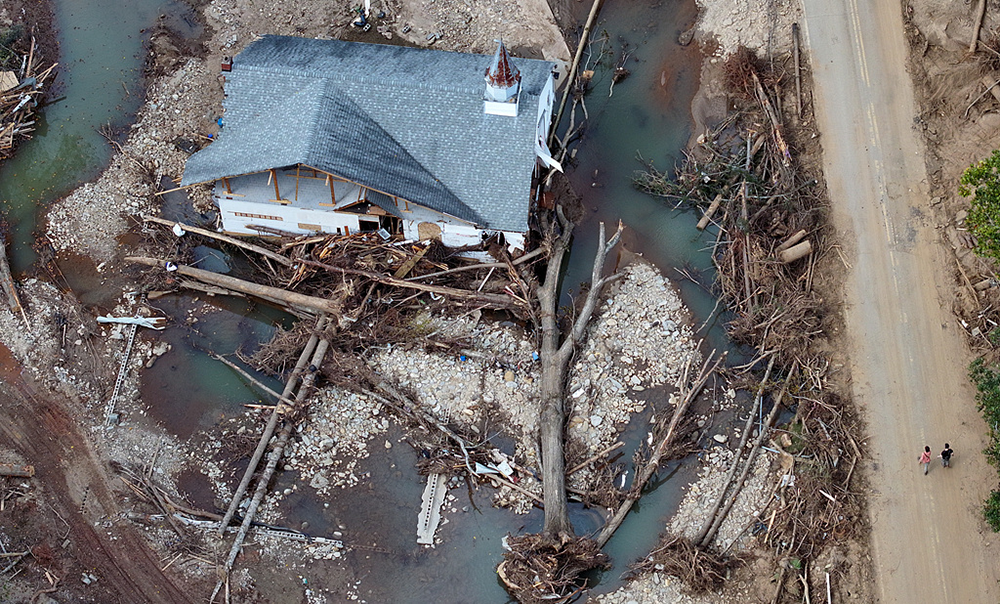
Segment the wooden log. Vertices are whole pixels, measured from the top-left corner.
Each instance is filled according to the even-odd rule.
[[[717,210],[721,204],[723,197],[722,193],[719,193],[711,203],[703,216],[696,225],[697,230],[704,230],[710,222],[713,215]]]
[[[996,78],[992,75],[985,75],[981,77],[981,81],[986,87],[988,92],[990,92],[997,101],[1000,101],[1000,87],[997,86],[998,82]]]
[[[35,472],[35,469],[33,465],[24,465],[8,464],[0,464],[0,476],[19,477],[29,478],[34,476]]]
[[[713,363],[714,350],[704,362],[699,375],[678,403],[666,428],[665,434],[641,470],[637,469],[629,495],[614,515],[595,538],[599,547],[603,548],[623,522],[634,504],[638,501],[641,496],[643,488],[659,467],[661,460],[673,441],[676,429],[688,407],[698,394],[710,376],[721,364],[728,354],[725,350]],[[685,382],[687,377],[687,367],[684,376]]]
[[[254,516],[268,488],[269,483],[283,454],[294,428],[294,422],[286,421],[279,432],[275,443],[269,455],[268,460],[256,486],[254,494],[244,514],[244,518],[224,565],[219,571],[220,578],[216,585],[211,597],[210,602],[214,600],[232,568],[236,558],[240,552],[247,533],[253,521]],[[307,397],[311,394],[318,369],[306,373],[302,379],[295,399],[297,404],[303,405]],[[310,367],[320,368],[330,343],[329,339],[322,339],[317,346],[310,362]],[[220,527],[226,526],[220,523]]]
[[[780,253],[785,250],[798,243],[807,235],[807,231],[803,229],[798,231],[792,235],[776,248],[775,249],[776,254]]]
[[[241,482],[234,493],[229,506],[219,526],[219,536],[223,535],[231,520],[241,500],[275,430],[281,415],[281,405],[276,405],[264,430],[262,436],[243,476]],[[286,383],[283,391],[279,398],[280,402],[294,402],[289,399],[309,361],[319,343],[319,332],[326,327],[327,321],[326,317],[322,317],[317,321],[316,330],[311,336],[301,353],[293,370]]]
[[[975,291],[983,291],[990,288],[995,287],[997,283],[994,279],[990,278],[986,278],[974,284]]]
[[[6,242],[4,237],[0,233],[0,282],[0,286],[9,309],[14,313],[20,313],[27,327],[29,324],[24,309],[19,299],[6,254]]]
[[[310,260],[300,260],[302,264],[335,272],[365,277],[374,281],[388,285],[431,292],[451,297],[475,301],[501,308],[513,308],[517,306],[514,298],[505,295],[476,292],[454,288],[431,285],[398,279],[374,272],[335,266]]]
[[[275,261],[285,266],[290,266],[294,263],[291,259],[259,246],[247,243],[236,238],[194,226],[168,220],[156,216],[143,215],[143,220],[147,222],[153,222],[171,227],[178,225],[186,231],[198,234],[203,236],[221,241],[257,253]]]
[[[254,283],[233,277],[184,265],[177,265],[176,273],[182,276],[189,277],[208,284],[243,293],[311,314],[327,313],[339,317],[341,312],[340,305],[333,301]],[[125,258],[126,261],[156,267],[164,267],[166,261],[154,258],[129,256]]]
[[[779,255],[779,259],[782,263],[787,264],[807,256],[812,253],[812,245],[809,239],[804,241],[793,246],[786,250],[782,251]]]

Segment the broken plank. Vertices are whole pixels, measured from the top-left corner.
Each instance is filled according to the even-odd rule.
[[[403,279],[429,251],[431,247],[430,244],[411,257],[394,273],[393,277],[396,279]]]

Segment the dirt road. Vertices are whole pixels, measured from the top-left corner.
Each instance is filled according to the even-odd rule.
[[[117,519],[120,512],[115,493],[107,487],[113,480],[103,469],[75,421],[57,401],[7,372],[0,383],[0,444],[12,447],[36,466],[36,480],[48,489],[51,495],[48,504],[58,520],[49,516],[47,508],[36,511],[31,522],[4,524],[7,534],[30,539],[31,544],[49,542],[59,558],[51,568],[62,581],[60,598],[74,592],[77,599],[112,603],[141,602],[171,604],[193,601],[185,586],[176,583],[161,570],[162,562],[138,531],[126,523],[111,523],[108,519]],[[102,579],[92,587],[84,587],[80,580],[81,571],[93,573]],[[58,540],[41,533],[63,531],[59,521],[66,526],[66,532]],[[11,523],[10,513],[0,517],[0,523]],[[34,527],[33,522],[47,522],[48,526]],[[38,534],[24,536],[19,533],[37,530]]]
[[[869,423],[871,506],[874,554],[882,603],[938,603],[999,602],[996,538],[980,519],[979,508],[997,478],[982,456],[984,425],[978,417],[966,371],[970,358],[951,312],[948,269],[954,262],[939,243],[931,220],[922,145],[912,128],[916,113],[906,63],[906,48],[898,0],[805,0],[806,34],[814,70],[818,126],[823,136],[824,168],[835,213],[834,221],[848,246],[847,315],[854,394]],[[937,454],[947,440],[961,456],[948,471],[935,464],[925,477],[916,460],[925,443]]]

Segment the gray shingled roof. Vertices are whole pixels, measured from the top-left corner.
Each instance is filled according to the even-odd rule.
[[[232,71],[227,75],[224,125],[215,142],[190,157],[181,183],[186,185],[303,163],[485,227],[510,231],[526,231],[531,172],[535,161],[534,138],[539,96],[554,64],[534,59],[513,59],[523,77],[518,117],[483,114],[484,75],[492,57],[405,47],[265,35],[234,58]]]

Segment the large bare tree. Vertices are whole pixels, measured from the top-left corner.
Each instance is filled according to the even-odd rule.
[[[558,286],[563,257],[570,244],[574,223],[565,216],[561,206],[556,207],[557,220],[552,224],[547,240],[549,258],[544,282],[536,290],[541,328],[541,401],[539,427],[543,482],[544,512],[543,534],[554,539],[573,536],[574,532],[568,516],[565,477],[564,441],[566,392],[568,368],[576,350],[584,338],[587,326],[598,303],[602,289],[618,277],[617,273],[604,276],[604,266],[608,253],[617,245],[623,230],[621,222],[612,238],[606,241],[604,223],[599,225],[599,243],[592,270],[591,285],[581,306],[565,336],[559,331],[557,314]]]

